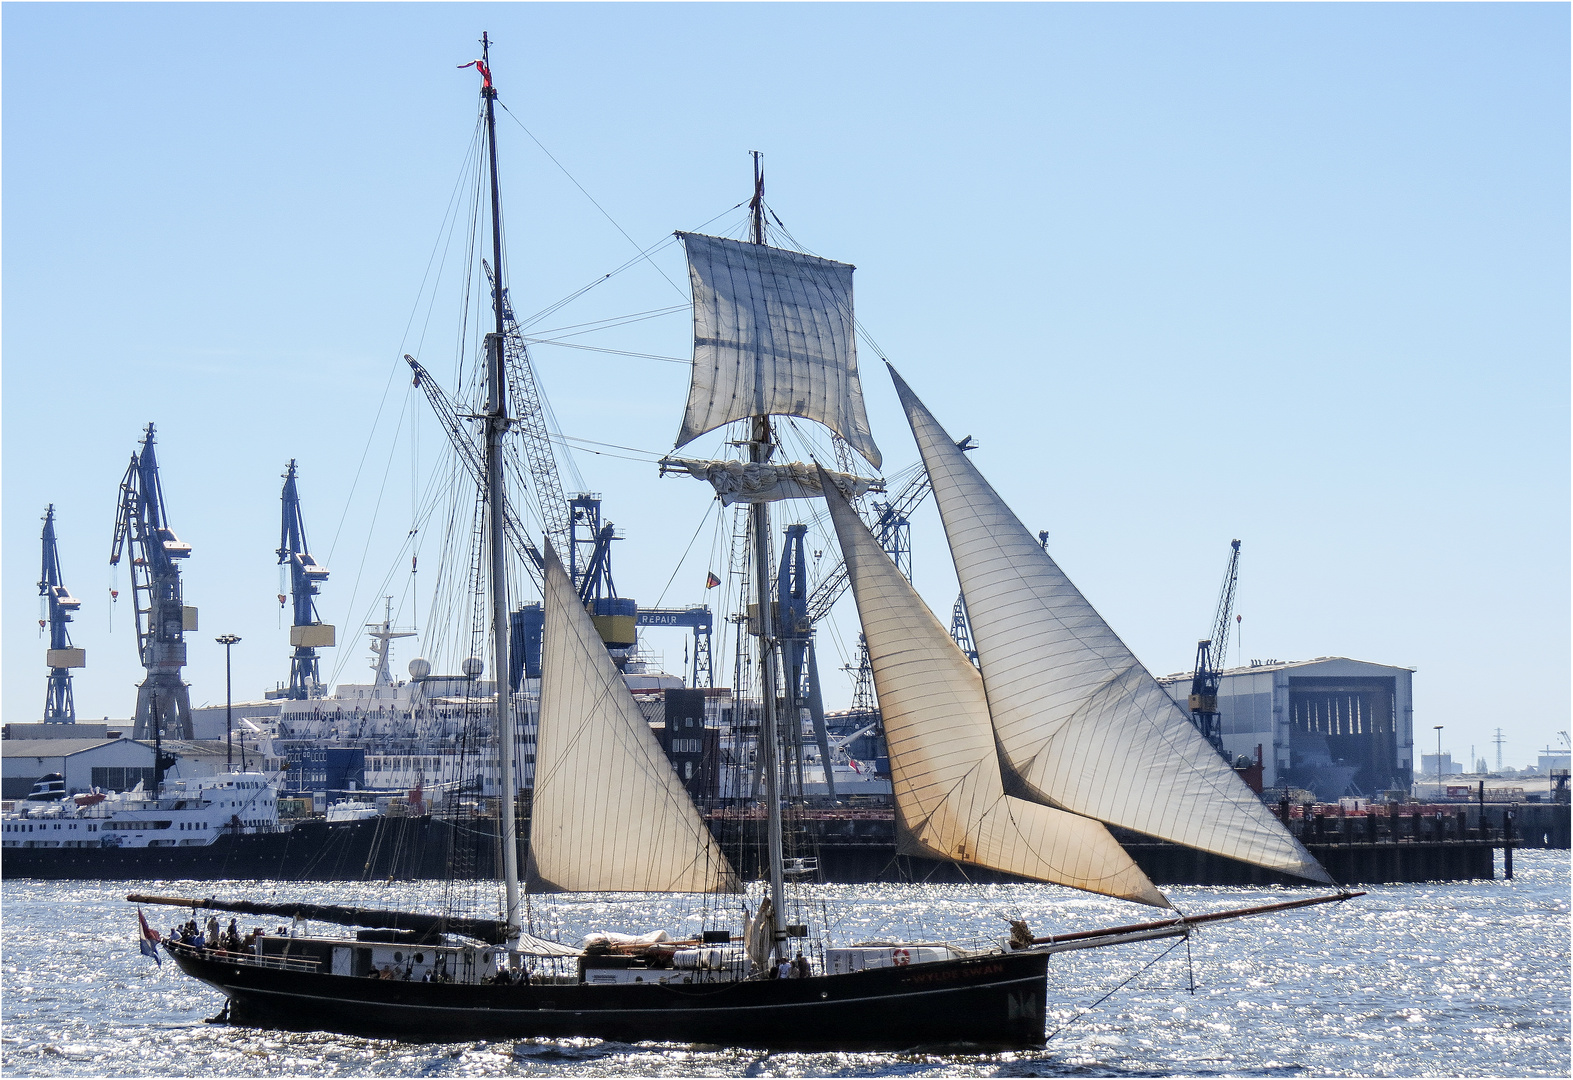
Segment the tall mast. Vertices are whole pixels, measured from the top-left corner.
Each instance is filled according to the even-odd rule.
[[[785,947],[785,903],[783,879],[782,823],[778,753],[779,745],[776,692],[777,681],[775,620],[772,614],[770,583],[772,550],[768,501],[757,501],[749,507],[753,538],[761,682],[762,719],[760,741],[767,807],[768,859],[773,916],[772,941],[779,958]],[[754,193],[750,203],[752,243],[765,244],[764,181],[759,151],[753,151]],[[771,453],[771,428],[769,415],[761,409],[751,420],[750,462],[766,463]]]
[[[508,427],[504,357],[504,290],[495,116],[496,94],[489,67],[489,35],[482,32],[483,55],[479,67],[482,74],[489,162],[493,262],[497,279],[493,295],[495,331],[486,335],[487,422],[484,469],[488,510],[487,515],[493,631],[493,679],[496,689],[495,727],[498,735],[502,791],[500,825],[506,893],[506,919],[510,944],[516,943],[521,933],[519,876],[518,872],[514,730],[511,715],[508,676],[508,619],[505,571],[504,496],[501,464],[502,441]]]

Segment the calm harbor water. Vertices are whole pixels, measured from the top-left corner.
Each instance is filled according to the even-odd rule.
[[[0,1072],[8,1076],[380,1075],[403,1076],[1003,1075],[1008,1076],[1570,1076],[1570,865],[1568,852],[1526,851],[1517,854],[1515,881],[1377,886],[1353,902],[1212,926],[1186,945],[1158,942],[1061,955],[1050,964],[1050,1041],[1040,1052],[980,1056],[909,1054],[771,1054],[704,1047],[567,1040],[416,1045],[319,1034],[272,1033],[203,1023],[221,1007],[220,995],[137,953],[131,892],[372,903],[440,909],[443,884],[129,883],[4,881],[0,888]],[[864,939],[998,936],[1006,929],[1000,916],[1025,917],[1039,934],[1145,919],[1134,907],[1047,886],[818,886],[835,945]],[[689,929],[700,916],[697,901],[604,897],[537,901],[538,928],[568,936],[593,930]],[[1182,911],[1197,912],[1288,898],[1288,891],[1261,888],[1173,888],[1167,892]],[[178,920],[173,909],[149,908],[149,920],[162,929]]]

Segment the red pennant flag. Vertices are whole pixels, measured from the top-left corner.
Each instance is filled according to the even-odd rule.
[[[474,67],[483,75],[483,87],[489,90],[492,86],[491,75],[485,63],[478,59],[457,67],[461,70],[465,68]]]
[[[706,589],[718,587],[721,583],[721,579],[712,571],[707,574]]]

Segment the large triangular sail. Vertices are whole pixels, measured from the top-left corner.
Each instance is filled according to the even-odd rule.
[[[868,424],[857,367],[851,265],[773,247],[694,233],[678,233],[687,253],[693,298],[694,348],[690,391],[677,447],[734,420],[763,415],[789,415],[814,420],[831,429],[877,468],[882,461]]]
[[[1014,793],[1148,835],[1324,883],[1331,879],[1198,733],[1192,723],[1070,581],[892,368],[891,372],[931,481],[963,592],[1002,762]]]
[[[545,556],[543,665],[531,841],[533,872],[546,887],[565,891],[734,892],[740,889],[736,873],[709,832],[605,648],[555,551],[548,545]]]
[[[898,826],[898,847],[903,853],[958,861],[1162,907],[1168,902],[1099,821],[1005,795],[981,678],[842,496],[826,484],[826,500],[836,529],[863,627],[889,747]]]

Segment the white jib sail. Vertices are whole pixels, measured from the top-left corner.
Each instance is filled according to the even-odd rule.
[[[555,551],[548,545],[545,555],[543,666],[530,852],[535,873],[546,885],[566,891],[738,892],[738,876],[711,835],[610,658]]]
[[[1324,883],[1330,877],[1222,759],[1039,544],[892,368],[891,372],[928,472],[961,585],[1000,753],[1024,796],[1170,841]]]
[[[825,496],[834,522],[865,635],[889,748],[900,843],[905,853],[954,860],[1162,907],[1171,906],[1099,821],[1005,795],[981,678],[841,495],[828,489]]]
[[[694,233],[677,233],[687,251],[694,309],[694,350],[690,391],[677,447],[734,420],[757,415],[790,415],[817,421],[834,431],[877,468],[882,460],[869,428],[858,374],[854,336],[852,266],[782,249]]]

